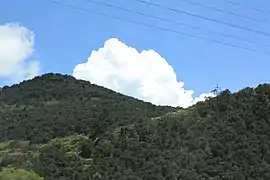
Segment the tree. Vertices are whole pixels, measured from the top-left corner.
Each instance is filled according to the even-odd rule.
[[[211,92],[212,93],[215,95],[218,95],[220,93],[221,89],[219,85],[217,84]]]

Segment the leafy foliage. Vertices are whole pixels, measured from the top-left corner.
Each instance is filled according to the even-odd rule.
[[[27,140],[33,143],[39,143],[46,142],[52,138],[72,135],[75,133],[88,135],[95,138],[102,134],[112,127],[124,125],[146,117],[159,116],[175,109],[168,107],[159,107],[114,92],[108,89],[102,88],[85,81],[78,81],[70,76],[62,76],[58,74],[47,74],[43,76],[34,78],[32,81],[28,81],[11,87],[4,87],[0,93],[0,101],[2,104],[0,112],[0,140],[13,140],[18,139]]]
[[[270,86],[266,84],[260,85],[256,88],[247,88],[233,94],[226,90],[219,93],[217,97],[208,99],[207,102],[201,102],[187,109],[157,106],[137,100],[91,84],[84,81],[79,81],[69,76],[64,76],[57,74],[48,74],[11,87],[4,87],[0,94],[1,107],[0,114],[0,158],[0,166],[21,168],[34,171],[42,176],[46,180],[96,180],[100,179],[105,180],[175,180],[179,179],[188,180],[216,180],[220,179],[253,180],[270,179]]]
[[[31,172],[21,169],[7,168],[5,168],[0,171],[0,180],[42,180],[44,179],[38,176],[38,175],[33,172]]]

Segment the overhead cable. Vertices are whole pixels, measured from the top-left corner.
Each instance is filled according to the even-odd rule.
[[[269,38],[270,37],[270,33],[255,29],[243,26],[238,25],[223,21],[208,17],[197,14],[190,12],[174,8],[157,4],[143,0],[133,0],[144,4],[156,7],[167,10],[172,11],[177,13],[182,14],[193,17],[201,19],[208,21],[214,22],[215,23],[224,25],[239,29],[246,31],[247,31],[258,34],[263,35]]]
[[[249,6],[245,4],[243,4],[236,2],[228,0],[224,0],[224,2],[225,2],[232,5],[237,6],[243,7],[247,9],[253,10],[261,13],[266,14],[269,16],[270,15],[270,11],[268,11],[258,8],[254,8]]]
[[[226,14],[231,15],[236,17],[241,18],[248,20],[249,20],[260,23],[270,25],[270,21],[261,20],[259,19],[248,16],[241,14],[230,11],[223,9],[218,8],[208,5],[207,5],[200,3],[188,0],[180,0],[178,1],[182,1],[192,5],[198,6],[212,10],[220,12]]]
[[[155,19],[168,23],[182,26],[197,30],[204,31],[211,34],[214,34],[229,38],[235,39],[240,41],[247,42],[251,44],[262,46],[270,47],[270,45],[263,45],[258,42],[245,38],[229,34],[212,30],[208,29],[201,28],[201,27],[188,24],[176,21],[170,20],[172,19],[168,19],[161,17],[157,16],[148,14],[138,11],[130,9],[125,8],[123,7],[110,4],[107,3],[102,1],[92,0],[86,0],[89,2],[96,4],[101,5],[115,9],[139,15],[150,18]]]
[[[127,22],[147,27],[152,28],[159,30],[165,31],[176,34],[192,38],[199,39],[210,42],[215,43],[221,44],[227,46],[236,48],[250,51],[259,53],[264,54],[269,56],[270,54],[269,52],[263,51],[243,46],[230,43],[213,39],[188,33],[183,32],[172,29],[154,25],[142,22],[133,20],[132,19],[128,19],[118,16],[111,15],[106,13],[83,7],[76,6],[64,3],[57,1],[52,0],[48,0],[49,2],[60,5],[64,6],[77,10],[83,11],[88,13],[92,13],[99,14],[99,15]]]

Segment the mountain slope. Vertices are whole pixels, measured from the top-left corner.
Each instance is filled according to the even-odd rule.
[[[270,86],[266,84],[260,85],[256,88],[246,88],[233,94],[227,90],[220,93],[216,98],[212,98],[187,109],[178,109],[167,107],[158,107],[82,81],[78,81],[71,77],[57,74],[48,74],[9,88],[5,87],[1,92],[0,137],[1,141],[0,146],[0,166],[5,167],[10,165],[15,167],[34,171],[47,180],[63,179],[68,180],[109,180],[113,179],[128,180],[216,180],[220,179],[237,180],[248,179],[253,180],[270,179]]]
[[[11,87],[4,87],[0,93],[1,110],[0,111],[0,140],[17,139],[28,140],[35,143],[45,142],[54,137],[71,135],[75,133],[89,135],[94,138],[107,130],[111,126],[115,126],[128,124],[143,118],[158,116],[176,109],[169,107],[158,107],[115,92],[89,83],[85,81],[79,81],[70,76],[63,76],[59,74],[47,74]]]

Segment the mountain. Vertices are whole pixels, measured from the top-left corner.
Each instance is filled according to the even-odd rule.
[[[77,80],[71,76],[49,73],[10,87],[3,87],[0,93],[0,165],[3,169],[0,174],[13,172],[28,172],[47,180],[169,180],[216,180],[220,179],[237,180],[253,180],[270,179],[270,85],[262,84],[255,88],[246,88],[236,93],[231,93],[227,90],[220,92],[218,96],[199,103],[187,109],[157,106],[123,95],[85,81]]]
[[[1,119],[0,134],[0,140],[12,139],[15,140],[27,140],[33,143],[43,143],[57,137],[62,137],[72,135],[75,133],[87,135],[95,138],[116,127],[126,125],[145,118],[153,117],[162,115],[175,109],[168,107],[155,106],[115,92],[111,90],[97,86],[85,81],[80,81],[70,76],[50,73],[10,87],[3,87],[0,93],[0,98],[1,108],[0,115]]]

